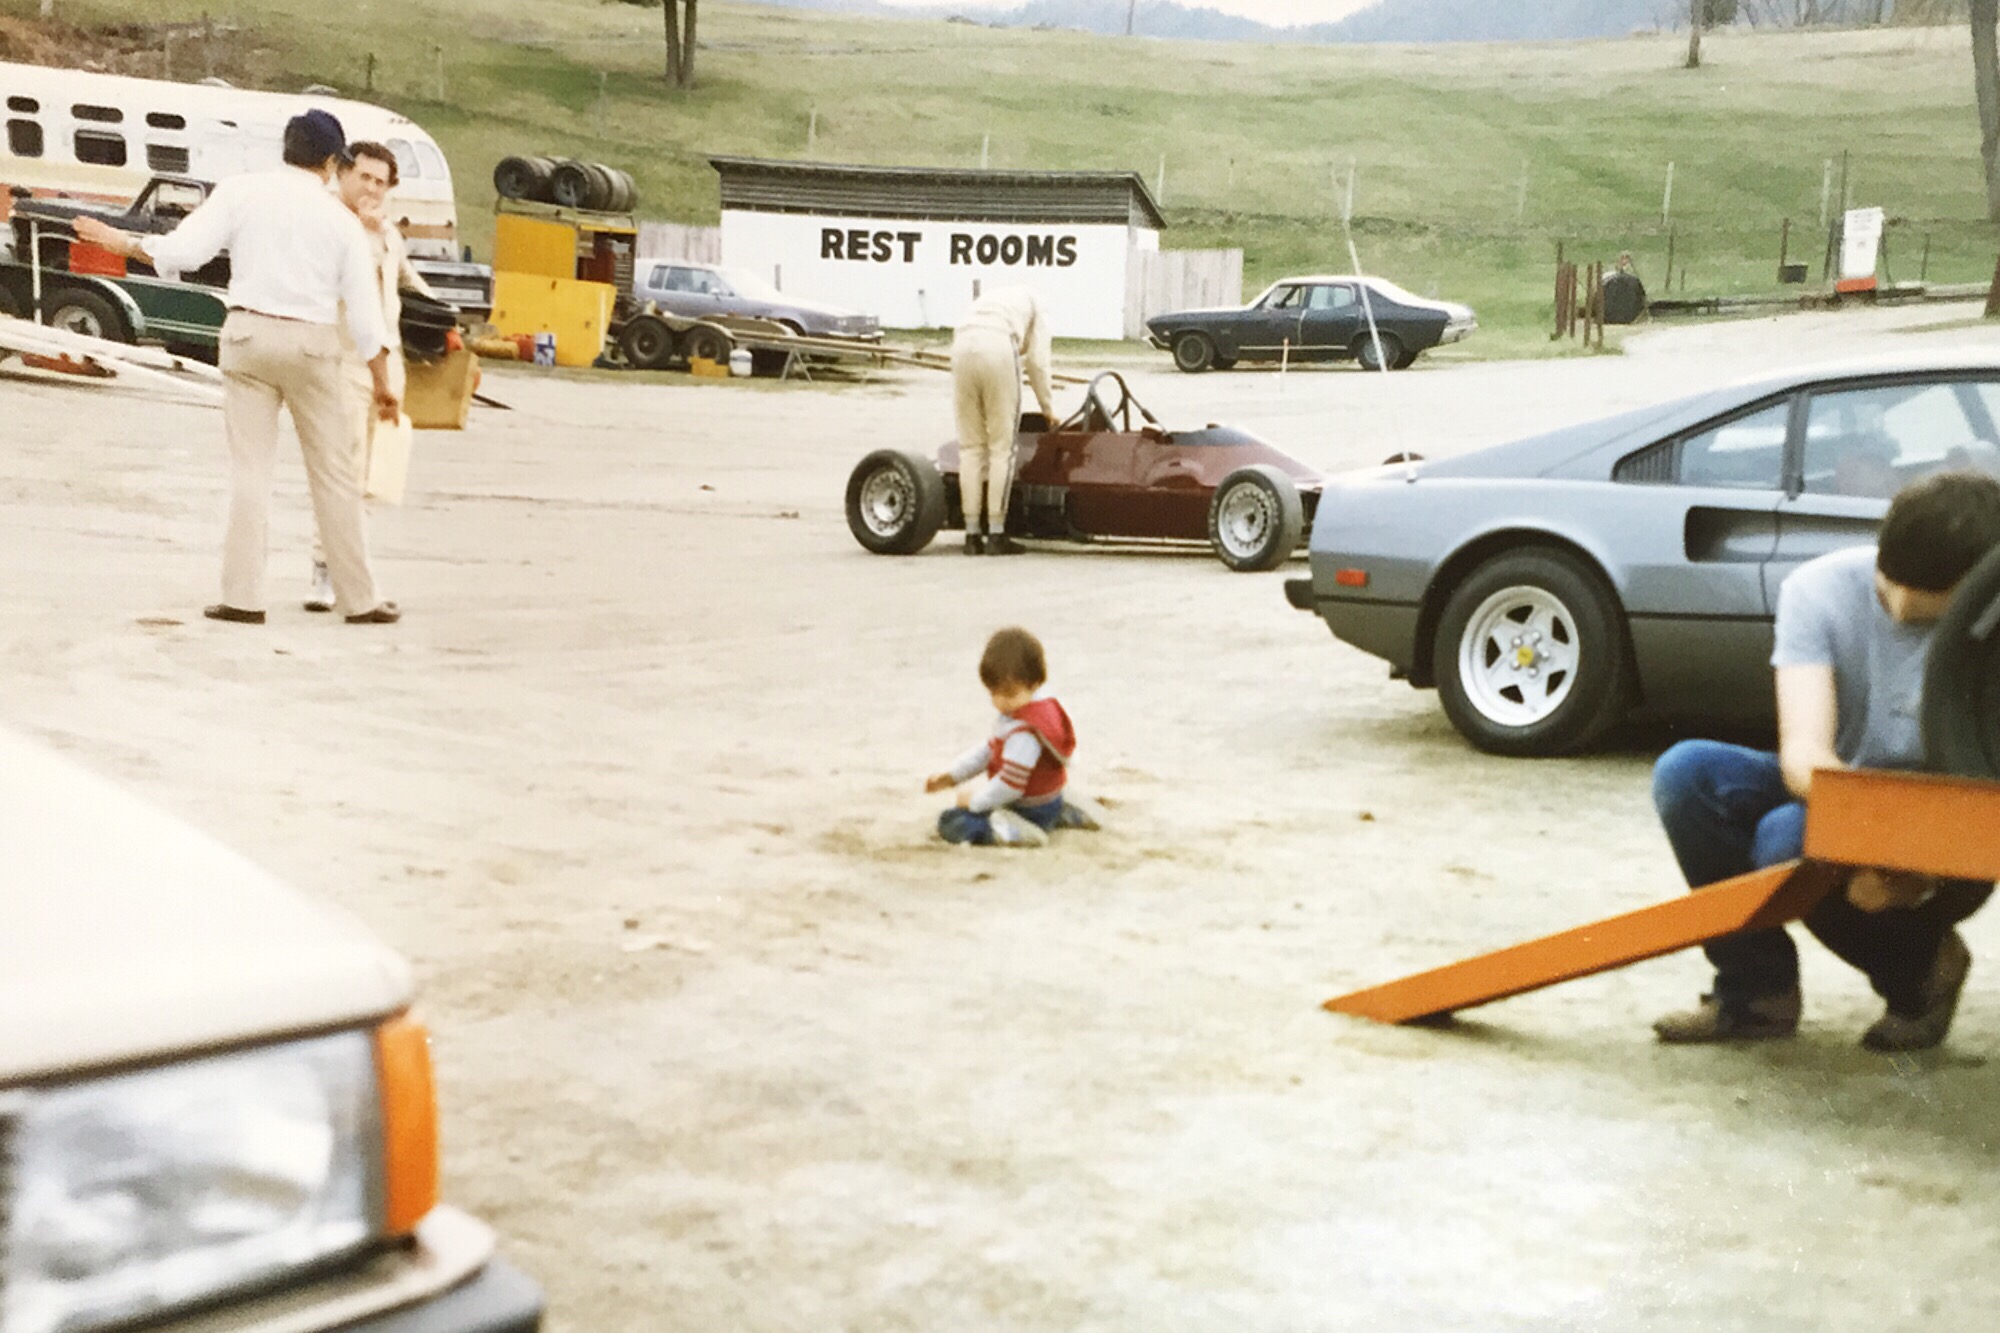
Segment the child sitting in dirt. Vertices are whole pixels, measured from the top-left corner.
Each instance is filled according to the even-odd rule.
[[[1043,645],[1025,629],[1009,627],[996,632],[987,643],[978,671],[997,711],[990,738],[960,757],[949,770],[930,776],[924,785],[927,792],[945,791],[984,773],[986,784],[959,793],[956,805],[940,814],[938,832],[947,842],[1028,847],[1045,846],[1050,830],[1099,828],[1095,807],[1082,797],[1065,798],[1066,768],[1075,748],[1075,729],[1061,704],[1043,690],[1047,674]]]

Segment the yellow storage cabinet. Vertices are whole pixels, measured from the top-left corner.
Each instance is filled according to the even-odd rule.
[[[558,366],[590,366],[603,351],[617,290],[609,284],[548,277],[516,272],[495,272],[494,305],[490,320],[503,335],[550,333],[555,335],[555,358]]]

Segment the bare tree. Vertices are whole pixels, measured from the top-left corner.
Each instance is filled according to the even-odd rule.
[[[1129,0],[1125,35],[1129,37],[1133,35],[1138,0]]]
[[[683,89],[691,89],[694,85],[694,67],[698,0],[662,0],[665,29],[666,53],[665,81]],[[685,4],[684,16],[680,10]]]
[[[1696,69],[1700,67],[1700,49],[1701,35],[1707,15],[1707,0],[1690,0],[1690,40],[1685,65],[1687,69]]]
[[[1990,220],[2000,221],[2000,42],[1996,42],[1996,23],[2000,21],[2000,0],[1971,0],[1969,7],[1973,58],[1975,70],[1975,94],[1981,130],[1981,152]]]

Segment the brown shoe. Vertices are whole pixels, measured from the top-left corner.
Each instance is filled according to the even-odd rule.
[[[1919,1014],[1907,1017],[1888,1011],[1864,1032],[1860,1042],[1868,1049],[1887,1052],[1929,1049],[1941,1043],[1949,1030],[1970,967],[1971,955],[1961,936],[1954,929],[1942,941],[1924,992],[1925,1009]]]
[[[1652,1025],[1659,1040],[1670,1045],[1775,1039],[1794,1036],[1800,1020],[1803,999],[1797,987],[1789,991],[1761,997],[1740,1005],[1724,1005],[1715,995],[1704,995],[1696,1009],[1663,1016]]]
[[[223,604],[205,606],[203,613],[205,618],[232,623],[259,625],[266,623],[266,612],[259,610],[246,610]]]
[[[400,618],[400,609],[394,601],[386,601],[369,611],[361,614],[345,616],[345,621],[349,624],[395,624]]]

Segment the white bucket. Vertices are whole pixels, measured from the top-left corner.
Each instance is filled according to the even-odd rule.
[[[749,377],[753,370],[753,359],[751,351],[745,348],[736,348],[730,353],[729,360],[730,375],[737,377]]]
[[[556,362],[556,338],[553,332],[539,332],[534,335],[533,344],[533,363],[538,366],[554,366]]]

